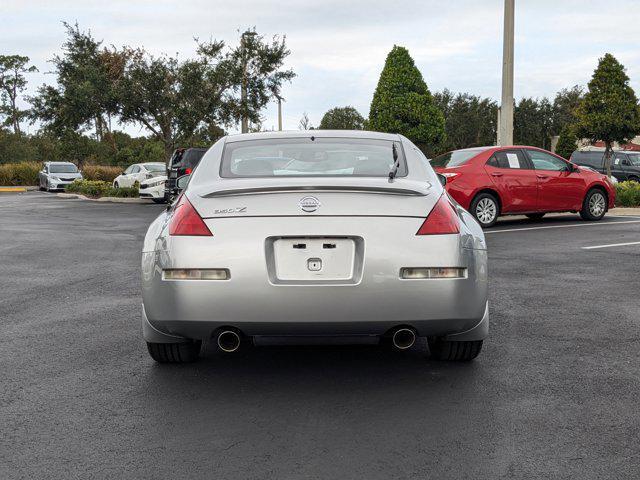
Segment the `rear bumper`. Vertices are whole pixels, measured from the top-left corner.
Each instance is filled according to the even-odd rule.
[[[393,228],[381,229],[374,219],[346,218],[305,219],[274,225],[273,219],[253,219],[249,231],[245,219],[227,219],[208,222],[214,237],[162,237],[154,243],[156,250],[143,253],[143,302],[146,321],[157,331],[179,337],[207,339],[219,328],[227,325],[238,328],[248,335],[381,335],[397,325],[413,326],[420,336],[444,336],[470,331],[487,317],[487,253],[485,249],[466,248],[464,235],[440,235],[417,237],[415,233],[423,220],[418,218],[395,219]],[[299,285],[274,283],[268,274],[266,241],[276,231],[285,236],[308,235],[361,235],[365,242],[364,265],[358,283]],[[231,274],[230,280],[197,281],[166,281],[162,279],[162,270],[167,268],[227,268]],[[400,268],[417,267],[467,267],[467,279],[404,280],[400,278]],[[478,329],[475,336],[486,335],[486,330]]]
[[[165,194],[165,189],[164,184],[162,185],[153,187],[143,188],[139,188],[139,196],[142,198],[163,198]]]

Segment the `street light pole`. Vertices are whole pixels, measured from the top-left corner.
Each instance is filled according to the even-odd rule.
[[[282,101],[281,97],[278,96],[277,98],[278,104],[278,131],[282,131]]]
[[[498,145],[513,145],[513,126],[514,104],[513,92],[514,74],[514,0],[505,0],[504,17],[504,33],[502,75],[502,89],[501,104],[498,117],[498,136],[497,141]]]

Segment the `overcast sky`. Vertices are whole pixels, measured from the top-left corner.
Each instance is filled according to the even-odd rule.
[[[444,89],[499,98],[502,49],[503,0],[408,1],[344,0],[288,1],[228,0],[62,1],[2,0],[0,18],[0,53],[28,55],[41,72],[30,76],[30,94],[40,83],[54,83],[54,76],[44,74],[52,68],[47,62],[59,50],[65,36],[61,21],[76,22],[106,44],[143,46],[153,53],[179,54],[184,59],[194,54],[194,37],[219,39],[236,44],[239,29],[255,26],[258,32],[267,36],[285,33],[291,53],[286,65],[298,74],[292,83],[284,87],[284,129],[297,129],[300,117],[306,110],[313,125],[317,125],[325,111],[335,106],[354,105],[366,118],[374,89],[387,54],[394,44],[407,47],[432,92]],[[600,56],[609,51],[624,64],[636,92],[640,94],[640,6],[638,0],[516,0],[515,96],[553,96],[559,89],[577,84],[586,85]],[[264,128],[277,126],[276,109],[273,105],[264,112]],[[129,133],[147,135],[146,131],[128,128]]]

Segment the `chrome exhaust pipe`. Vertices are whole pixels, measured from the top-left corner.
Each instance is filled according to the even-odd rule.
[[[416,340],[416,335],[414,330],[409,328],[399,328],[395,330],[392,336],[392,343],[395,348],[399,350],[405,350],[411,348],[414,344]]]
[[[236,332],[232,330],[223,330],[218,334],[217,339],[217,343],[219,348],[223,351],[229,353],[235,352],[240,347],[241,341],[240,335]]]

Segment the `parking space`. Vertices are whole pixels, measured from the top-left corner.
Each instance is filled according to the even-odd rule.
[[[610,217],[599,223],[582,222],[577,215],[550,216],[539,222],[507,218],[487,232],[490,260],[491,334],[480,357],[470,364],[449,364],[426,360],[424,344],[402,355],[371,346],[259,347],[237,355],[210,353],[197,365],[159,366],[148,357],[140,333],[140,249],[146,227],[164,206],[151,204],[108,204],[61,198],[38,192],[0,195],[0,315],[0,383],[0,478],[36,478],[40,475],[59,478],[92,477],[169,478],[634,478],[640,468],[637,452],[640,424],[637,397],[640,386],[640,358],[638,354],[638,270],[640,259],[640,217]]]

